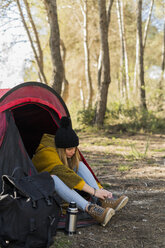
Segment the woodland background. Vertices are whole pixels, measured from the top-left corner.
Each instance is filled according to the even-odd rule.
[[[106,228],[96,225],[79,229],[76,235],[69,237],[62,232],[58,232],[52,247],[63,248],[79,247],[128,248],[154,248],[165,247],[165,223],[164,211],[165,199],[164,195],[165,189],[165,73],[165,0],[50,0],[0,0],[0,30],[2,35],[6,36],[10,30],[14,30],[12,35],[13,39],[11,43],[4,41],[0,54],[0,63],[9,68],[9,51],[16,45],[30,44],[30,50],[28,56],[24,58],[23,75],[25,81],[39,81],[52,87],[62,96],[69,110],[74,127],[80,138],[80,149],[97,176],[105,188],[119,195],[125,194],[129,196],[129,201],[127,205],[120,213],[116,213]],[[15,32],[22,26],[26,32]],[[0,73],[5,68],[1,66]]]
[[[101,126],[107,123],[122,125],[121,131],[127,129],[146,129],[151,132],[155,130],[164,128],[164,120],[165,66],[165,0],[159,0],[57,0],[43,0],[39,1],[33,0],[0,0],[0,9],[1,29],[4,35],[8,32],[8,27],[14,25],[14,19],[18,19],[26,31],[26,37],[19,33],[13,34],[13,40],[11,44],[4,44],[0,58],[2,62],[6,59],[2,55],[11,47],[18,43],[29,42],[31,46],[31,59],[25,58],[24,69],[24,81],[39,81],[49,85],[57,91],[63,98],[67,105],[74,120],[80,124],[94,125]]]

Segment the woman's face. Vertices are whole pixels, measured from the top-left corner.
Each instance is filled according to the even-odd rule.
[[[69,158],[73,158],[71,157],[75,154],[76,148],[77,147],[72,147],[70,148],[66,148],[66,157]]]

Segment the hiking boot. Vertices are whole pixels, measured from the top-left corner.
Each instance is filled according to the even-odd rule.
[[[123,195],[122,197],[121,195],[121,197],[117,199],[111,198],[107,198],[104,200],[99,200],[101,201],[101,205],[103,208],[107,208],[108,207],[114,209],[115,211],[119,211],[121,209],[126,205],[128,201],[128,197]]]
[[[88,214],[92,216],[95,220],[103,226],[106,226],[109,221],[111,218],[115,213],[115,211],[111,208],[107,208],[105,209],[100,206],[99,206],[96,204],[90,204],[88,207]]]

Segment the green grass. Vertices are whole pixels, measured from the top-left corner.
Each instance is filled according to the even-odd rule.
[[[111,185],[110,183],[101,183],[101,185],[102,185],[104,189],[109,189]]]
[[[137,149],[135,144],[131,144],[130,147],[131,145],[131,154],[129,155],[131,155],[136,159],[142,159],[147,158],[147,154],[149,149],[149,138],[147,138],[146,144],[144,148],[144,152],[141,152]]]
[[[119,138],[112,137],[111,139],[106,139],[108,140],[105,139],[101,141],[101,144],[104,146],[112,145],[119,146],[130,146],[130,142],[126,140],[123,140]],[[97,143],[100,144],[100,142],[96,142],[97,145]]]
[[[154,149],[151,151],[156,152],[165,152],[165,148],[162,148],[158,149]]]
[[[61,237],[55,237],[55,239],[54,244],[49,248],[72,248],[73,246],[72,247],[72,242],[67,238],[69,237],[63,236]]]
[[[118,138],[114,137],[110,138],[103,137],[103,138],[99,136],[95,138],[94,139],[94,134],[92,138],[91,136],[91,140],[90,138],[87,143],[83,143],[83,147],[85,147],[89,146],[89,142],[92,145],[98,146],[102,145],[101,146],[127,146],[127,147],[131,145],[129,140],[125,140]]]
[[[129,171],[132,167],[132,165],[130,164],[121,164],[118,166],[118,170],[122,172]]]

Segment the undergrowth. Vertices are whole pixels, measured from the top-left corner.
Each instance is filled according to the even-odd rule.
[[[165,119],[162,112],[160,115],[150,110],[149,111],[135,107],[133,107],[129,108],[124,105],[122,105],[118,103],[113,103],[109,109],[107,109],[104,121],[104,128],[105,130],[109,130],[116,131],[121,133],[126,132],[132,132],[134,133],[139,132],[144,133],[142,132],[157,133],[165,133]],[[81,127],[88,129],[90,129],[90,127],[94,128],[95,116],[95,109],[89,109],[87,110],[81,110],[77,112],[77,121]]]

